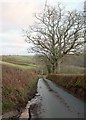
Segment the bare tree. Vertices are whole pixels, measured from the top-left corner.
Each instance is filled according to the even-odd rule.
[[[83,17],[82,13],[75,11],[77,10],[71,11],[65,11],[62,7],[59,3],[57,7],[46,6],[45,10],[41,13],[40,14],[36,14],[35,17],[37,18],[38,22],[36,23],[27,30],[25,35],[26,37],[26,41],[34,44],[34,47],[32,47],[32,51],[36,51],[35,52],[43,55],[46,59],[45,61],[46,61],[48,68],[50,72],[55,73],[57,72],[56,68],[58,67],[59,69],[59,65],[61,61],[64,56],[70,53],[72,53],[76,54],[80,52],[85,41],[84,39],[84,35],[83,31],[84,31]]]

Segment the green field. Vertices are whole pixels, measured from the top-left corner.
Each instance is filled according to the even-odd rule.
[[[3,55],[2,57],[2,61],[15,63],[20,64],[30,64],[28,63],[34,64],[34,59],[33,61],[34,57],[32,56],[21,56],[11,55],[13,56],[9,55],[5,55],[7,56]]]
[[[36,70],[37,66],[32,64],[29,64],[25,65],[27,64],[22,64],[12,63],[8,62],[0,61],[0,64],[4,65],[8,65],[14,67],[25,69],[30,70]]]
[[[86,72],[86,68],[72,65],[66,65],[62,64],[60,68],[60,74],[85,74]]]
[[[35,64],[32,56],[2,56],[2,61],[0,61],[0,64],[7,65],[14,67],[16,67],[29,70],[36,70],[38,68],[36,64]]]
[[[10,56],[2,56],[2,62],[0,62],[0,64],[4,64],[7,65],[5,64],[15,67],[17,67],[25,69],[30,70],[40,71],[41,74],[42,69],[46,75],[47,73],[46,68],[46,64],[45,66],[43,62],[42,64],[42,60],[40,63],[40,59],[34,56],[18,56],[12,55],[14,56],[8,55]],[[60,74],[82,74],[86,73],[86,68],[82,67],[84,66],[84,60],[83,56],[68,56],[64,59],[63,60],[62,64],[61,62],[60,70]]]

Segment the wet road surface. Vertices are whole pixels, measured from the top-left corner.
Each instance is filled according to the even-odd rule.
[[[62,89],[51,81],[46,79],[41,79],[43,78],[39,79],[37,92],[38,92],[36,96],[32,101],[33,104],[31,106],[31,110],[32,118],[84,118],[84,102],[75,97]]]

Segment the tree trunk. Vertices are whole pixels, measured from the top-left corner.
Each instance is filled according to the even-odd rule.
[[[55,73],[55,64],[53,64],[52,69],[52,73]]]
[[[55,71],[56,75],[58,72],[57,67],[58,69],[58,63],[56,61],[55,67]]]
[[[51,66],[49,65],[47,65],[47,70],[49,75],[52,71],[51,70]]]
[[[58,73],[62,72],[61,71],[61,60],[59,60],[58,63]]]

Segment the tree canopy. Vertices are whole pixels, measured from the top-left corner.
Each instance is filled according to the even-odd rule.
[[[28,30],[26,30],[25,34],[26,38],[26,42],[35,44],[33,45],[35,46],[31,48],[32,50],[33,51],[39,54],[44,56],[46,62],[45,62],[48,67],[49,72],[55,73],[58,66],[62,58],[66,55],[70,53],[75,54],[77,54],[81,52],[84,44],[86,41],[84,38],[84,24],[83,13],[79,12],[75,10],[71,11],[67,11],[63,8],[61,4],[57,4],[59,5],[56,7],[48,6],[48,4],[42,13],[35,14],[37,21],[34,25],[30,26]]]

